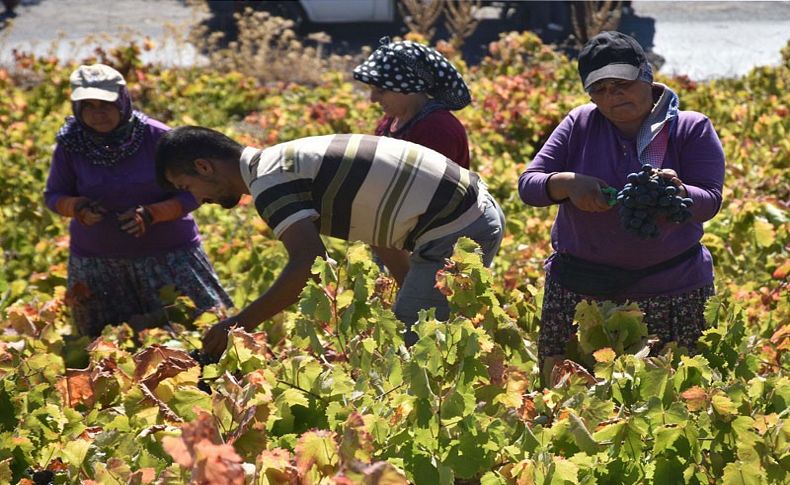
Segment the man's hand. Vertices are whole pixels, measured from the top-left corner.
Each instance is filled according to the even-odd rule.
[[[139,237],[144,234],[153,222],[151,214],[144,206],[137,206],[118,215],[118,220],[120,224],[120,229],[135,237]]]
[[[202,340],[203,344],[203,354],[218,360],[221,355],[227,347],[228,335],[230,328],[237,324],[236,317],[230,317],[215,324],[207,331]]]
[[[281,234],[280,239],[283,243],[288,253],[288,262],[270,287],[266,292],[236,315],[237,322],[248,331],[253,331],[262,322],[272,317],[291,305],[296,303],[309,278],[314,277],[311,272],[312,265],[318,257],[324,258],[326,252],[315,224],[309,219],[303,219],[294,223]]]
[[[297,301],[308,280],[311,276],[311,267],[317,257],[324,257],[326,251],[315,226],[311,220],[304,219],[296,222],[282,233],[280,238],[288,252],[289,260],[284,269],[266,292],[236,315],[214,325],[203,337],[203,354],[218,357],[226,348],[228,331],[235,324],[251,333],[262,322],[270,318]]]
[[[402,286],[410,267],[410,252],[400,249],[371,246],[373,251],[376,253],[395,279],[399,286]]]

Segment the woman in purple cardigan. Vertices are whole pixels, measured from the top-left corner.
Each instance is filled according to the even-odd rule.
[[[199,310],[223,306],[232,306],[202,248],[197,226],[190,214],[198,205],[192,196],[185,192],[167,193],[155,183],[154,152],[157,141],[170,128],[133,109],[125,81],[119,72],[105,64],[78,67],[71,75],[73,117],[68,118],[57,134],[57,142],[44,196],[47,206],[60,215],[73,218],[70,224],[70,256],[68,268],[68,285],[72,315],[80,333],[97,337],[105,326],[127,322],[136,328],[166,323],[166,317],[159,293],[164,286],[173,285],[178,292],[191,298]]]
[[[652,72],[641,47],[634,39],[618,32],[603,32],[589,41],[580,54],[578,66],[583,85],[593,103],[576,108],[559,125],[519,179],[519,194],[526,204],[539,207],[560,204],[551,235],[554,253],[545,264],[547,273],[538,349],[544,374],[564,355],[566,342],[573,336],[573,321],[576,304],[582,299],[636,302],[644,313],[649,333],[657,335],[663,344],[672,340],[692,351],[705,326],[703,312],[706,301],[714,294],[712,261],[709,251],[700,244],[704,222],[712,218],[721,207],[724,172],[724,151],[709,119],[700,113],[678,110],[678,96],[666,86],[653,82]],[[678,225],[660,220],[644,239],[624,229],[617,211],[610,207],[600,189],[608,187],[623,189],[629,173],[639,172],[644,163],[657,168],[660,176],[670,181],[679,196],[693,200],[690,219]],[[587,287],[615,288],[605,294],[579,290],[578,267],[594,269]],[[613,278],[626,273],[632,281],[613,287]]]

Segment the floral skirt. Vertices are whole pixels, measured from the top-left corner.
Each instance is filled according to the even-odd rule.
[[[643,312],[649,334],[655,334],[660,340],[657,348],[661,348],[665,343],[673,341],[690,349],[694,348],[705,327],[704,308],[708,299],[716,293],[713,284],[680,295],[662,296],[633,300]],[[576,305],[584,299],[592,301],[601,300],[581,295],[568,290],[547,276],[542,310],[541,325],[538,344],[541,363],[545,357],[565,354],[566,342],[575,336],[574,318]]]
[[[192,299],[199,312],[218,307],[232,307],[233,303],[221,285],[202,247],[198,245],[154,256],[130,258],[84,257],[71,254],[68,266],[68,299],[74,321],[82,335],[98,336],[105,326],[126,322],[132,316],[160,311],[164,308],[160,296],[160,289],[172,284],[178,293]]]

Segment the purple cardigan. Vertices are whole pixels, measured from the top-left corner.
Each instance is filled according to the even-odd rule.
[[[622,229],[616,209],[598,213],[581,211],[567,201],[561,204],[551,232],[552,246],[556,252],[569,254],[594,262],[630,269],[643,268],[669,259],[683,252],[701,239],[703,232],[703,222],[712,218],[721,207],[724,173],[724,153],[720,142],[708,118],[697,112],[681,111],[673,127],[662,168],[675,169],[694,202],[691,220],[683,224],[660,223],[661,234],[657,239],[643,240]],[[547,192],[547,181],[551,173],[568,171],[600,178],[619,190],[625,185],[628,173],[638,171],[641,165],[637,157],[636,140],[625,138],[591,103],[572,110],[556,129],[519,179],[519,194],[526,204],[539,207],[554,205]],[[681,294],[713,283],[713,267],[710,253],[704,247],[698,256],[680,265],[643,279],[615,298],[647,298],[656,296]],[[545,266],[550,275],[552,257]]]
[[[77,256],[132,258],[158,255],[169,251],[200,245],[200,238],[197,226],[189,212],[199,207],[194,198],[187,192],[169,193],[160,188],[156,182],[154,159],[156,142],[169,128],[162,123],[149,118],[146,123],[147,127],[141,147],[133,156],[118,162],[115,166],[107,167],[94,165],[80,155],[68,152],[60,143],[55,149],[44,195],[46,204],[53,212],[57,200],[64,196],[84,196],[98,202],[109,211],[100,222],[88,227],[82,225],[75,220],[70,223],[70,251]],[[142,237],[136,238],[119,229],[116,214],[138,205],[163,201],[176,195],[188,213],[178,220],[153,224]]]

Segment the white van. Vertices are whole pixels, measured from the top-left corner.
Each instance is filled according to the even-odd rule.
[[[395,20],[396,8],[394,0],[298,0],[308,20],[315,23],[374,22],[391,22]]]

